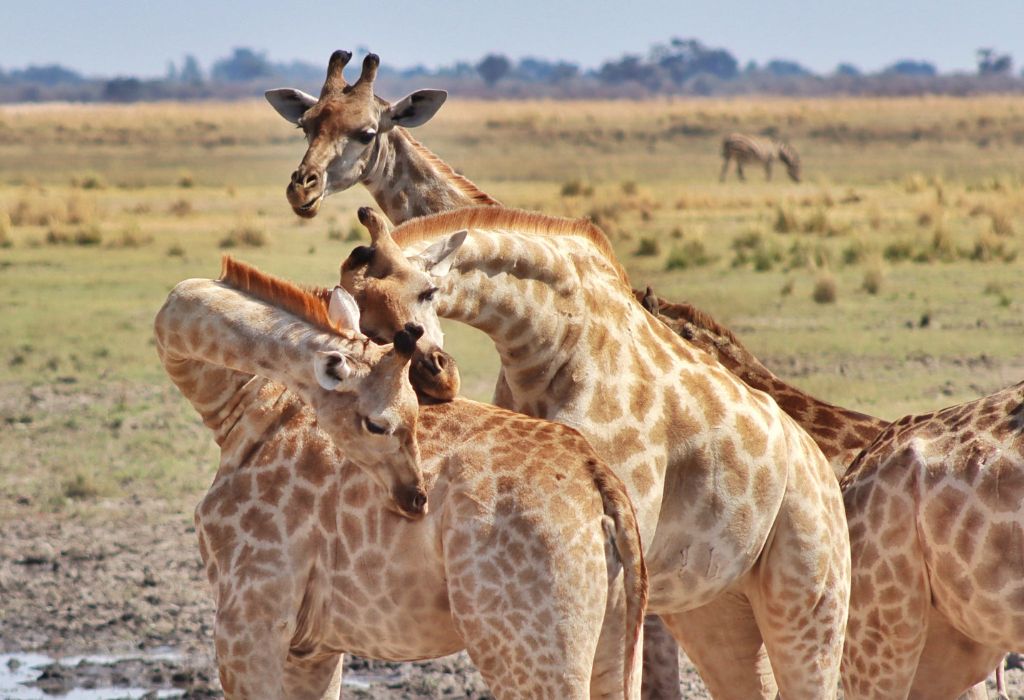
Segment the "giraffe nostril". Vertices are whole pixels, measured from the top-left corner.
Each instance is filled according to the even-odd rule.
[[[423,510],[427,500],[425,494],[419,493],[413,497],[412,502],[413,509],[418,512]]]
[[[438,369],[440,371],[445,371],[447,364],[447,358],[444,353],[440,352],[436,352],[432,354],[432,359],[434,364]]]
[[[302,182],[302,186],[307,189],[313,188],[318,184],[319,178],[317,174],[313,173],[308,175],[304,178]]]

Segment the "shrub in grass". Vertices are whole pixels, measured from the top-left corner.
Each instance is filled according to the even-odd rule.
[[[829,230],[829,224],[827,211],[822,208],[818,208],[803,224],[803,230],[807,233],[826,234]]]
[[[634,181],[631,180],[627,181],[623,181],[621,184],[621,191],[626,195],[631,196],[636,194],[638,190],[637,183]]]
[[[999,282],[991,281],[986,284],[983,290],[983,294],[988,295],[1002,295],[1004,292],[1004,288]]]
[[[261,247],[267,244],[266,234],[261,230],[251,225],[240,225],[231,230],[225,237],[220,240],[219,247],[223,249],[238,247]]]
[[[172,244],[167,251],[167,256],[172,257],[176,257],[183,258],[185,255],[185,251],[183,247],[179,244]]]
[[[71,224],[84,224],[96,219],[96,209],[93,201],[84,197],[79,194],[74,194],[66,200],[64,216],[62,218],[63,222]]]
[[[790,233],[798,230],[799,226],[795,213],[790,208],[781,206],[776,206],[776,216],[774,226],[774,230],[779,233]]]
[[[910,241],[904,240],[899,240],[889,243],[883,250],[883,257],[887,260],[893,262],[908,260],[912,258],[914,253],[914,246]]]
[[[193,208],[190,202],[184,199],[178,199],[170,205],[168,210],[170,214],[180,217],[184,217],[189,215],[193,212]]]
[[[94,173],[89,173],[78,179],[72,180],[72,184],[86,190],[100,190],[106,188],[106,183],[101,175]]]
[[[660,246],[657,240],[653,238],[649,238],[645,237],[640,239],[637,249],[634,251],[634,255],[640,257],[646,257],[655,256],[660,253]]]
[[[881,290],[884,277],[880,267],[872,267],[865,272],[862,282],[862,289],[870,295],[877,295]]]
[[[867,242],[862,239],[857,239],[852,242],[842,250],[841,259],[843,264],[849,266],[855,266],[865,261],[872,251],[871,247]]]
[[[935,228],[933,234],[930,248],[932,258],[947,262],[955,261],[958,255],[955,244],[951,233],[944,225],[940,225]]]
[[[715,258],[709,254],[703,242],[699,240],[685,241],[681,246],[674,246],[667,257],[665,267],[665,271],[705,266],[714,262]]]
[[[1011,219],[1004,213],[1000,211],[990,211],[991,230],[996,236],[1011,237],[1015,235],[1015,231]]]
[[[786,280],[782,287],[780,289],[780,296],[786,297],[791,295],[794,289],[795,281],[791,278]]]
[[[564,183],[563,184],[560,191],[562,197],[568,197],[589,196],[593,193],[593,189],[590,185],[585,185],[579,180],[571,180]]]
[[[79,472],[63,483],[62,488],[63,495],[67,498],[77,500],[93,498],[99,495],[100,491],[94,480],[90,477]]]
[[[99,245],[102,241],[102,233],[98,225],[92,225],[92,226],[81,228],[76,231],[73,239],[75,245],[82,246],[92,246]]]
[[[350,227],[345,240],[347,242],[354,242],[363,240],[367,234],[365,229],[357,223],[353,223]]]
[[[819,275],[815,282],[812,294],[812,299],[817,303],[821,304],[834,303],[837,297],[837,285],[833,276],[827,272]]]
[[[186,171],[181,173],[178,178],[177,183],[178,187],[185,189],[191,188],[195,186],[195,182],[194,178],[191,173]]]
[[[9,248],[13,246],[13,240],[11,236],[11,230],[12,226],[10,217],[6,211],[0,211],[0,248]]]

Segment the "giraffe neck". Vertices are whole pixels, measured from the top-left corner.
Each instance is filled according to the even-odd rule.
[[[155,322],[158,353],[171,379],[214,433],[217,443],[222,446],[252,401],[276,401],[287,388],[311,405],[322,405],[332,397],[316,383],[312,360],[317,351],[345,348],[360,342],[317,331],[297,318],[221,284],[208,280],[190,280],[177,285],[160,311]]]
[[[590,244],[568,236],[537,236],[472,229],[442,285],[436,309],[441,316],[461,321],[482,331],[492,339],[501,361],[504,384],[501,390],[510,392],[504,405],[549,419],[581,399],[582,393],[594,390],[594,384],[608,380],[592,367],[594,355],[589,350],[573,351],[579,342],[593,343],[595,335],[608,341],[622,330],[606,326],[607,317],[629,317],[628,311],[617,314],[609,306],[632,304],[618,270]],[[594,378],[594,383],[578,381],[582,373]],[[607,285],[621,287],[616,294],[607,294]]]
[[[497,206],[498,202],[482,191],[466,178],[458,174],[447,164],[419,143],[404,128],[398,127],[384,133],[375,143],[374,150],[362,181],[386,216],[396,225],[412,218],[465,207],[482,206]]]

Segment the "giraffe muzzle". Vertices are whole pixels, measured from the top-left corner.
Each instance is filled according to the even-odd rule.
[[[321,176],[315,173],[304,173],[296,170],[292,175],[291,180],[286,190],[286,196],[295,214],[304,218],[312,218],[316,216],[327,191],[326,184],[326,176]]]

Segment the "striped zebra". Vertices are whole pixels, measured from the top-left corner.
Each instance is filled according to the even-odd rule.
[[[800,159],[794,148],[787,143],[770,138],[733,133],[723,139],[722,150],[723,164],[719,180],[725,182],[730,160],[736,161],[736,171],[740,180],[745,180],[743,166],[750,161],[760,162],[764,167],[767,181],[771,179],[771,167],[773,160],[777,158],[785,164],[789,176],[796,182],[800,182]]]

